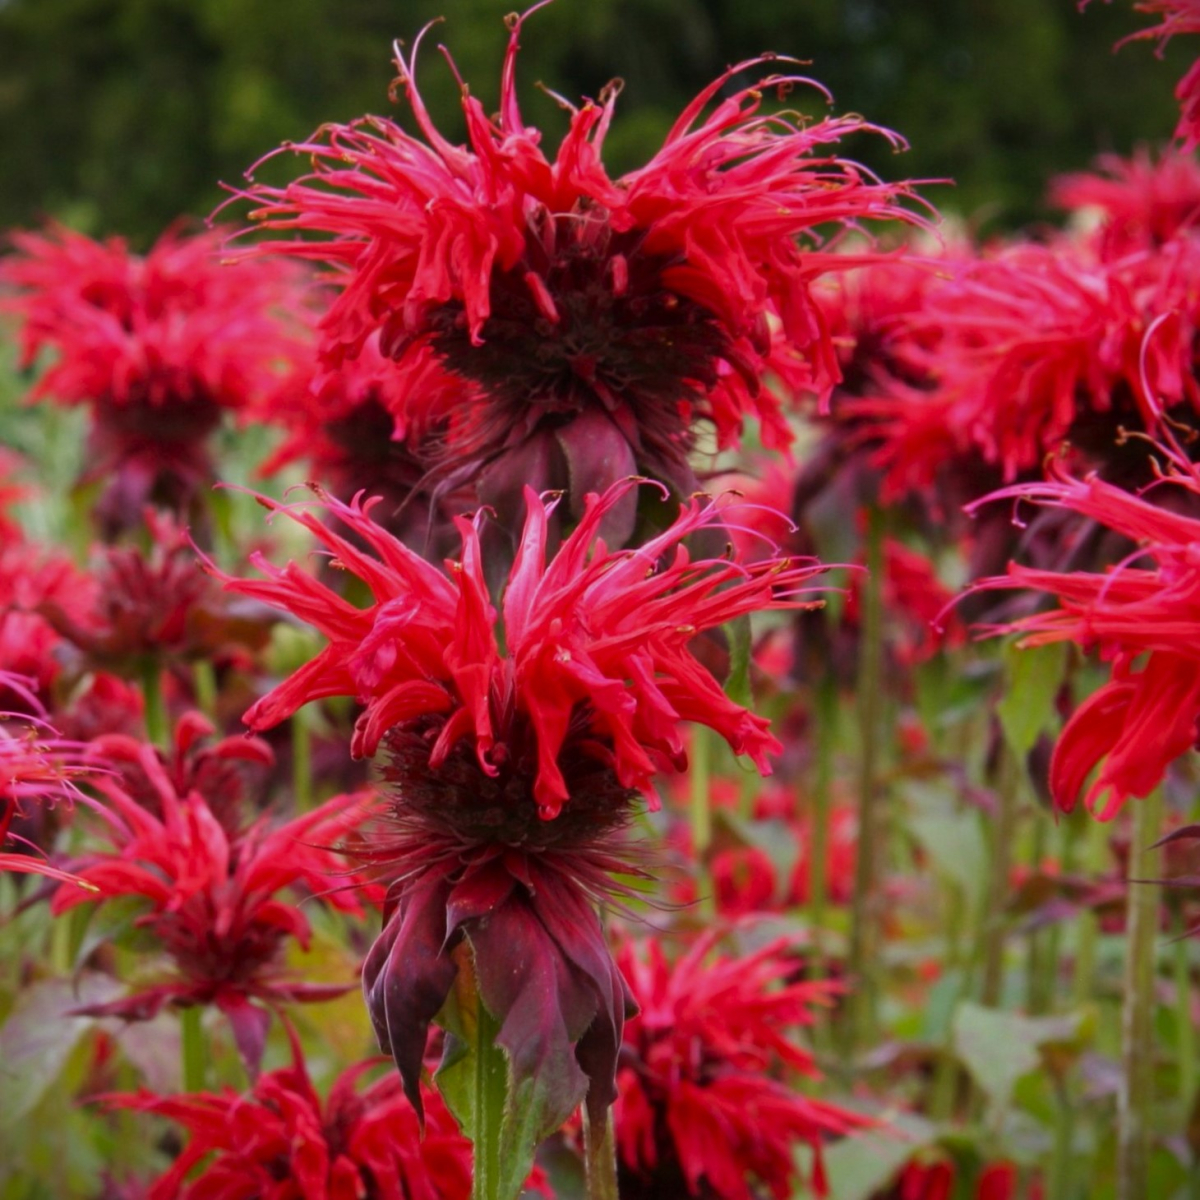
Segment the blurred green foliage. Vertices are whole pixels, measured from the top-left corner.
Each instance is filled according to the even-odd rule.
[[[900,159],[868,138],[847,150],[887,177],[954,178],[958,187],[928,189],[938,206],[1006,228],[1048,215],[1039,205],[1048,176],[1086,165],[1096,153],[1169,137],[1177,114],[1171,91],[1198,49],[1193,38],[1176,39],[1161,62],[1146,41],[1111,52],[1117,39],[1147,24],[1125,0],[1092,3],[1081,13],[1070,0],[739,0],[559,0],[527,25],[519,73],[527,117],[555,137],[564,121],[553,100],[534,89],[538,80],[571,99],[596,92],[613,75],[627,82],[606,154],[611,170],[626,170],[650,156],[679,107],[726,65],[768,49],[801,57],[835,95],[837,111],[853,111],[905,134],[913,149]],[[53,215],[96,234],[117,231],[143,245],[179,214],[207,215],[223,196],[217,181],[237,183],[249,165],[285,139],[302,139],[320,123],[393,110],[387,98],[392,38],[411,39],[426,22],[444,14],[420,56],[421,88],[440,125],[461,133],[455,81],[434,49],[444,39],[474,93],[493,104],[506,34],[502,20],[510,0],[6,0],[0,0],[0,227],[27,226]],[[296,173],[297,163],[279,160],[264,169],[278,179]]]

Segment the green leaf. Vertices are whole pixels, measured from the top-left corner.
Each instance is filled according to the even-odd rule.
[[[1085,1010],[1059,1016],[1031,1017],[985,1007],[965,1001],[957,1010],[953,1024],[954,1047],[963,1063],[996,1108],[1002,1110],[1010,1104],[1017,1081],[1043,1064],[1043,1057],[1067,1049],[1077,1049],[1091,1034],[1094,1018]]]
[[[1068,659],[1068,646],[1064,643],[1020,649],[1014,642],[1005,648],[1006,677],[1005,694],[996,709],[1006,740],[1015,754],[1022,759],[1028,754],[1041,734],[1053,730],[1057,723],[1055,697],[1063,679]]]
[[[69,1011],[83,1005],[107,1002],[122,992],[121,986],[107,977],[91,974],[83,977],[76,986],[64,979],[51,979],[35,982],[24,990],[0,1031],[0,1093],[5,1098],[0,1110],[0,1129],[9,1129],[36,1105],[62,1072],[74,1048],[93,1026],[94,1018],[69,1016]]]
[[[903,795],[911,811],[907,824],[909,831],[928,856],[937,871],[956,884],[970,903],[978,902],[987,878],[988,853],[984,834],[976,814],[963,808],[948,789],[913,781],[904,784]]]
[[[752,643],[750,619],[747,614],[729,622],[724,626],[730,649],[729,671],[723,688],[728,696],[734,703],[748,708],[752,702],[750,682],[750,669],[752,657]]]
[[[915,1153],[936,1140],[937,1132],[933,1124],[915,1116],[903,1115],[887,1120],[882,1131],[856,1135],[838,1142],[825,1153],[825,1160],[830,1186],[830,1195],[838,1200],[867,1200],[889,1184],[904,1165]]]

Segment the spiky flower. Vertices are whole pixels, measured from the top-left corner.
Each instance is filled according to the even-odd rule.
[[[781,1066],[810,1078],[820,1075],[809,1052],[786,1031],[812,1024],[814,1007],[831,1003],[841,986],[831,982],[785,982],[793,967],[780,940],[742,958],[713,955],[719,934],[709,931],[672,965],[656,940],[649,941],[640,953],[627,943],[618,958],[641,1012],[626,1026],[617,1111],[617,1138],[625,1177],[624,1196],[691,1195],[723,1200],[752,1200],[763,1188],[779,1200],[793,1195],[798,1174],[794,1148],[805,1142],[815,1155],[812,1187],[819,1196],[828,1195],[820,1153],[824,1137],[850,1133],[872,1123],[859,1114],[804,1096],[770,1073]]]
[[[131,756],[128,739],[111,738],[98,741],[93,759],[102,768],[110,749],[118,753],[107,774],[99,772],[93,782],[104,801],[97,811],[112,849],[88,852],[70,865],[102,901],[135,896],[146,903],[132,925],[149,933],[170,964],[162,981],[143,977],[123,999],[78,1011],[136,1020],[152,1018],[164,1005],[216,1005],[229,1019],[240,1051],[253,1071],[260,1062],[272,1005],[284,1000],[319,1000],[343,993],[347,987],[306,984],[289,977],[280,959],[289,940],[308,946],[311,926],[299,907],[285,898],[288,892],[319,893],[340,907],[358,910],[358,901],[346,888],[346,863],[330,848],[361,820],[362,796],[340,795],[310,812],[283,823],[264,816],[234,834],[220,824],[206,795],[192,787],[181,791],[176,783],[193,784],[201,780],[174,772],[152,746],[136,757],[140,771],[131,793],[124,778]],[[176,729],[176,759],[183,758],[188,744],[204,728],[203,718],[184,718]],[[57,915],[90,898],[75,887],[57,891],[51,907]],[[138,793],[151,792],[150,804]]]
[[[454,146],[434,126],[414,80],[419,38],[409,58],[397,51],[398,76],[422,136],[416,138],[388,119],[368,116],[347,125],[326,125],[305,143],[286,147],[311,161],[313,173],[281,188],[254,184],[243,194],[257,205],[251,217],[278,236],[265,247],[332,266],[344,288],[323,323],[323,352],[330,367],[355,356],[374,332],[404,380],[406,426],[441,486],[467,479],[506,516],[518,510],[521,486],[569,488],[576,517],[584,494],[640,471],[688,493],[693,482],[687,463],[698,421],[713,427],[718,446],[733,445],[746,417],[758,417],[767,446],[784,446],[791,438],[765,376],[824,393],[838,377],[835,351],[810,285],[823,273],[852,267],[862,256],[832,253],[831,232],[865,218],[914,219],[898,205],[908,189],[885,184],[831,150],[847,136],[867,129],[900,144],[896,136],[851,116],[811,121],[793,111],[762,111],[765,94],[819,86],[795,74],[772,73],[747,86],[733,87],[737,75],[784,61],[769,56],[739,64],[704,89],[685,109],[647,165],[614,181],[600,157],[620,89],[614,85],[569,111],[569,128],[553,160],[541,149],[542,133],[525,122],[516,95],[516,60],[525,17],[512,17],[496,118],[462,86],[468,146]],[[420,384],[432,361],[458,379],[454,393],[431,396]],[[291,233],[333,235],[314,241]]]
[[[1021,633],[1023,646],[1072,641],[1111,664],[1111,679],[1077,708],[1058,739],[1051,762],[1050,785],[1056,807],[1070,812],[1095,766],[1101,769],[1085,795],[1085,805],[1102,820],[1113,818],[1129,796],[1144,797],[1160,782],[1169,763],[1197,744],[1200,697],[1200,521],[1120,489],[1093,476],[1080,480],[1055,467],[1046,483],[1013,486],[988,499],[1008,497],[1072,511],[1124,536],[1138,549],[1104,574],[1034,570],[1012,562],[1007,575],[980,580],[974,589],[1028,589],[1054,596],[1059,606],[991,630]],[[1176,448],[1160,445],[1156,448],[1172,462],[1171,483],[1194,495],[1200,495],[1200,473]]]
[[[136,525],[145,502],[183,508],[213,473],[203,444],[225,412],[242,410],[256,396],[276,384],[279,364],[299,353],[301,342],[281,315],[296,292],[296,274],[279,263],[222,264],[218,253],[224,236],[217,230],[194,235],[169,230],[143,258],[116,237],[100,243],[59,226],[43,232],[13,234],[14,254],[0,265],[3,307],[20,317],[23,364],[30,367],[46,349],[55,357],[32,394],[91,409],[88,479],[107,483],[99,508],[109,532]]]
[[[482,1002],[496,1019],[518,1083],[534,1082],[543,1133],[555,1128],[585,1096],[601,1114],[610,1101],[625,1004],[624,986],[607,950],[593,902],[627,866],[618,837],[638,792],[648,792],[658,767],[685,765],[684,721],[707,724],[765,771],[777,744],[764,721],[730,700],[695,654],[695,639],[709,629],[759,609],[796,607],[817,565],[768,559],[744,566],[734,558],[692,561],[683,539],[721,524],[732,504],[692,499],[669,529],[638,549],[610,552],[598,533],[610,511],[638,486],[629,480],[585,501],[583,519],[551,559],[547,557],[548,526],[558,499],[526,492],[527,518],[498,613],[489,597],[480,542],[482,519],[459,519],[462,554],[443,569],[431,565],[370,520],[369,505],[345,505],[322,495],[323,507],[357,536],[354,543],[330,530],[310,508],[262,502],[306,527],[372,594],[372,603],[359,609],[292,563],[280,569],[256,558],[266,582],[227,579],[228,587],[291,613],[317,628],[330,642],[316,658],[252,707],[246,718],[255,729],[273,725],[313,698],[348,694],[364,704],[352,747],[359,756],[382,751],[389,804],[373,860],[390,881],[384,931],[367,959],[363,983],[380,1042],[392,1051],[414,1104],[429,1022],[442,1009],[458,971],[457,947],[470,947]]]
[[[471,1148],[435,1092],[426,1090],[426,1123],[423,1132],[394,1075],[361,1086],[374,1062],[360,1063],[340,1074],[323,1102],[311,1082],[298,1044],[293,1040],[294,1066],[264,1073],[245,1096],[226,1088],[220,1092],[161,1097],[148,1092],[102,1096],[105,1106],[151,1113],[170,1119],[190,1132],[189,1142],[172,1166],[149,1186],[146,1200],[361,1200],[466,1200],[471,1191]]]

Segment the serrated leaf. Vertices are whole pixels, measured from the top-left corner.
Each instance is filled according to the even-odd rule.
[[[1006,647],[1004,653],[1006,670],[1005,693],[996,709],[1005,738],[1013,752],[1022,759],[1028,754],[1042,733],[1052,731],[1057,723],[1055,698],[1062,681],[1068,659],[1067,643],[1056,644],[1020,649],[1015,643]]]

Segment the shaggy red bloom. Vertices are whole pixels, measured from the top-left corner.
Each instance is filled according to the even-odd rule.
[[[913,1161],[907,1164],[895,1186],[877,1200],[951,1200],[952,1195],[965,1194],[954,1191],[960,1174],[952,1162],[944,1159],[933,1163]],[[1018,1169],[1011,1162],[997,1162],[985,1166],[979,1173],[969,1194],[976,1200],[1014,1200],[1018,1195]],[[1035,1178],[1030,1184],[1027,1192],[1028,1200],[1044,1200],[1045,1190],[1041,1178]]]
[[[1056,807],[1070,812],[1091,771],[1103,760],[1100,772],[1086,794],[1085,805],[1104,821],[1114,816],[1129,796],[1144,797],[1160,782],[1169,763],[1197,744],[1200,690],[1200,520],[1175,513],[1091,476],[1081,481],[1055,468],[1050,482],[1015,486],[988,498],[1012,497],[1071,510],[1131,539],[1140,549],[1105,574],[1041,572],[1010,563],[1008,575],[978,581],[976,589],[1030,589],[1053,594],[1060,606],[990,631],[1022,633],[1022,644],[1031,646],[1067,640],[1096,651],[1112,665],[1112,679],[1075,710],[1059,739],[1051,761],[1050,786]],[[1169,482],[1200,495],[1200,476],[1181,454],[1160,446],[1175,466]]]
[[[960,267],[926,294],[923,311],[911,319],[916,331],[927,325],[939,331],[928,358],[930,386],[922,390],[900,386],[858,402],[855,409],[871,421],[870,433],[882,441],[875,461],[888,472],[886,491],[893,496],[909,488],[930,489],[953,461],[969,456],[998,470],[1006,482],[1037,468],[1067,440],[1095,462],[1116,456],[1122,428],[1149,428],[1157,417],[1158,403],[1200,410],[1200,394],[1194,375],[1197,357],[1196,326],[1200,305],[1192,283],[1200,266],[1200,240],[1182,237],[1107,265],[1089,247],[1061,241],[1049,245],[1019,244]],[[1162,313],[1174,314],[1148,343],[1144,334]]]
[[[544,1134],[558,1127],[585,1095],[601,1115],[610,1101],[626,998],[593,906],[625,866],[618,837],[636,795],[662,765],[684,766],[683,721],[705,723],[763,769],[778,746],[764,721],[731,701],[691,649],[699,634],[754,610],[800,606],[799,591],[820,568],[771,559],[745,566],[734,558],[692,561],[682,541],[731,517],[734,504],[692,499],[668,530],[636,550],[610,552],[598,535],[608,513],[639,485],[629,480],[586,500],[584,518],[547,562],[548,526],[557,499],[528,494],[525,526],[498,613],[489,598],[480,543],[481,518],[457,521],[463,544],[460,559],[435,568],[373,522],[366,507],[323,498],[325,506],[373,555],[330,530],[307,508],[262,502],[308,528],[335,555],[333,562],[366,582],[374,603],[358,609],[292,563],[281,569],[255,559],[268,581],[226,580],[230,588],[293,613],[325,634],[330,646],[248,711],[247,721],[259,729],[275,724],[308,700],[331,695],[352,695],[366,705],[355,732],[353,751],[368,756],[383,746],[392,799],[373,859],[392,879],[382,934],[364,968],[364,986],[381,1044],[391,1049],[415,1104],[428,1023],[441,1009],[457,973],[455,946],[468,939],[483,1002],[496,1018],[518,1082],[533,1079]]]
[[[174,508],[184,505],[211,476],[202,441],[216,429],[224,410],[239,410],[276,383],[280,361],[294,357],[301,346],[281,315],[297,291],[294,272],[279,263],[222,264],[218,258],[223,235],[214,231],[191,236],[167,232],[144,258],[133,254],[119,238],[102,243],[56,226],[44,233],[18,233],[11,237],[17,252],[0,266],[0,284],[12,293],[3,305],[21,318],[22,363],[30,367],[44,349],[53,350],[54,360],[32,395],[91,407],[93,421],[87,478],[109,483],[100,507],[110,529],[134,525],[144,503],[152,501]]]
[[[819,86],[799,76],[774,74],[724,95],[736,75],[780,60],[768,56],[735,66],[689,103],[648,165],[613,181],[600,160],[620,89],[615,85],[570,111],[570,127],[551,161],[519,110],[514,77],[523,17],[513,17],[496,118],[462,87],[469,147],[454,146],[434,127],[415,84],[413,56],[397,55],[399,77],[421,134],[417,138],[379,116],[323,128],[308,142],[286,147],[311,161],[313,173],[282,188],[254,185],[244,194],[260,206],[250,215],[269,230],[333,235],[332,240],[283,239],[269,248],[332,266],[344,289],[323,323],[323,354],[331,367],[356,355],[374,330],[406,379],[405,418],[410,438],[436,437],[430,462],[441,481],[479,480],[479,496],[511,513],[523,484],[570,487],[577,516],[583,495],[640,470],[687,493],[694,483],[687,462],[697,420],[713,426],[719,447],[733,445],[747,416],[758,417],[767,446],[784,447],[791,439],[765,375],[824,394],[838,377],[836,355],[810,285],[818,276],[863,262],[864,255],[836,254],[816,230],[872,218],[915,220],[897,204],[908,188],[880,183],[862,168],[828,152],[846,136],[864,130],[899,138],[853,117],[808,121],[791,112],[761,113],[764,92]],[[458,393],[436,398],[406,381],[425,376],[432,358],[459,380]]]
[[[1099,157],[1096,172],[1065,175],[1053,181],[1049,196],[1056,205],[1073,212],[1095,210],[1103,217],[1098,233],[1100,258],[1110,262],[1125,254],[1164,245],[1183,230],[1193,230],[1200,215],[1200,164],[1192,154],[1166,150],[1156,157],[1143,148],[1127,159],[1113,153]]]
[[[152,1018],[167,1002],[185,1006],[214,1003],[229,1017],[239,1048],[253,1070],[260,1061],[270,1013],[257,1003],[323,999],[343,993],[347,987],[304,984],[287,977],[279,961],[286,942],[293,938],[307,948],[311,927],[301,910],[278,895],[289,890],[320,894],[338,907],[359,912],[358,902],[345,888],[347,874],[343,860],[328,847],[361,821],[363,796],[342,795],[302,816],[280,824],[264,816],[234,836],[218,821],[206,796],[197,790],[178,791],[169,764],[150,746],[137,756],[139,792],[153,788],[152,806],[128,791],[121,778],[131,754],[125,738],[100,739],[94,757],[103,765],[107,749],[119,752],[111,774],[98,774],[93,783],[105,802],[98,810],[114,850],[87,854],[71,866],[104,900],[130,896],[143,897],[148,907],[133,924],[150,932],[171,962],[173,979],[160,983],[138,981],[133,993],[115,1002],[79,1010],[94,1015],[119,1015],[131,1020]],[[202,718],[190,717],[177,726],[176,762],[206,725]],[[56,892],[51,909],[58,915],[89,898],[74,887]],[[247,753],[263,754],[264,747],[247,747]]]
[[[359,1063],[340,1075],[323,1103],[312,1084],[297,1045],[294,1066],[261,1075],[248,1095],[239,1095],[227,1087],[221,1092],[164,1097],[145,1092],[101,1097],[106,1106],[154,1113],[187,1128],[192,1138],[170,1169],[150,1185],[146,1200],[363,1200],[467,1200],[471,1193],[471,1147],[436,1093],[425,1088],[426,1122],[423,1131],[394,1074],[362,1088],[362,1080],[374,1063]]]
[[[777,1065],[814,1078],[818,1074],[811,1055],[784,1031],[812,1023],[812,1007],[830,1003],[841,987],[829,981],[783,984],[795,964],[785,956],[786,942],[778,941],[745,958],[710,957],[718,935],[709,932],[676,963],[669,966],[658,943],[649,941],[642,956],[626,944],[617,958],[641,1011],[626,1024],[615,1116],[618,1147],[623,1172],[622,1195],[641,1196],[689,1195],[751,1200],[762,1187],[779,1200],[793,1196],[798,1174],[794,1152],[798,1142],[810,1145],[814,1156],[812,1187],[818,1196],[828,1195],[820,1152],[825,1136],[847,1134],[872,1123],[860,1115],[804,1096],[769,1073]]]
[[[84,774],[81,744],[63,739],[44,719],[40,705],[30,686],[32,682],[0,669],[0,691],[23,700],[27,712],[17,715],[0,711],[0,870],[42,875],[66,883],[78,883],[78,877],[51,865],[42,858],[42,850],[14,832],[14,821],[23,817],[27,802],[54,803],[82,798],[74,781]],[[96,892],[89,887],[80,897],[87,899]],[[4,845],[19,847],[22,852],[4,851]]]
[[[1200,33],[1200,0],[1138,0],[1133,7],[1140,12],[1162,16],[1161,24],[1136,33],[1125,39],[1118,46],[1128,41],[1151,38],[1158,39],[1160,54],[1172,37],[1178,34]],[[1200,58],[1177,84],[1175,95],[1181,106],[1180,119],[1174,135],[1186,151],[1200,145]]]
[[[270,632],[262,623],[236,615],[202,567],[187,532],[168,514],[147,509],[143,515],[150,542],[148,551],[136,546],[102,546],[96,550],[89,575],[76,577],[74,588],[58,587],[39,603],[37,610],[61,636],[87,654],[92,664],[139,676],[148,656],[159,661],[230,656],[264,645]]]

